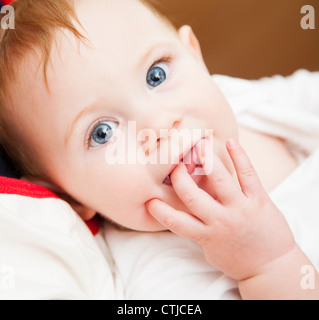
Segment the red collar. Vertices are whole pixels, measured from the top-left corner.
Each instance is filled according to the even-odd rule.
[[[49,190],[43,187],[21,180],[3,177],[0,177],[0,194],[11,194],[34,198],[38,199],[51,198],[59,199],[59,197],[55,194]],[[90,220],[85,222],[94,236],[99,232],[99,227],[100,221],[98,216],[96,216]]]
[[[8,5],[14,0],[1,0],[0,2],[4,5]]]

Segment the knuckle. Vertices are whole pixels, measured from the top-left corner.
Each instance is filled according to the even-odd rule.
[[[189,236],[188,238],[193,241],[198,242],[196,243],[200,243],[201,240],[203,236],[203,233],[199,233],[194,231],[190,231]]]
[[[196,201],[195,196],[194,198],[194,193],[191,191],[187,191],[183,196],[184,203],[188,208],[193,207]]]
[[[220,175],[221,174],[216,174],[214,177],[214,184],[217,186],[223,184],[225,180],[224,176]]]
[[[240,208],[239,212],[239,216],[246,218],[250,215],[252,211],[255,211],[255,204],[248,200],[246,200],[242,205]]]
[[[172,216],[168,215],[163,218],[162,222],[165,226],[171,230],[174,230],[174,232],[177,228],[177,224],[175,220]]]
[[[259,208],[264,208],[268,206],[271,202],[270,199],[267,194],[263,195],[265,194],[260,194],[255,198],[256,204],[256,206]]]
[[[247,177],[251,177],[255,176],[255,171],[253,167],[252,166],[248,166],[240,169],[240,174]]]
[[[234,221],[233,219],[229,220],[227,215],[222,216],[218,217],[214,220],[214,229],[220,233],[227,233],[227,231],[231,226]]]
[[[245,218],[247,219],[251,217],[254,217],[259,213],[267,207],[268,207],[269,203],[269,199],[267,199],[267,197],[260,195],[256,196],[255,195],[254,199],[247,199],[246,201],[241,208],[241,215]]]
[[[198,237],[196,238],[198,239],[195,239],[199,245],[203,248],[205,248],[206,247],[208,242],[209,242],[206,235],[202,235]]]

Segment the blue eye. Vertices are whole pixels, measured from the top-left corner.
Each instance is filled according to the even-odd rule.
[[[116,129],[118,125],[119,124],[113,121],[104,121],[95,126],[90,136],[90,140],[89,143],[90,147],[94,147],[102,145],[108,143],[113,136]]]
[[[154,88],[162,84],[166,79],[169,73],[169,67],[167,64],[163,63],[157,63],[159,64],[155,64],[153,67],[152,66],[148,72],[147,77],[147,83],[150,87]]]

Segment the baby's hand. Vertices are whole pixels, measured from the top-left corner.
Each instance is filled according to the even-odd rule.
[[[296,246],[292,233],[283,215],[271,200],[263,188],[251,163],[246,154],[239,144],[233,140],[228,141],[227,149],[235,167],[240,187],[218,158],[213,152],[207,140],[203,140],[201,148],[197,147],[199,157],[207,176],[212,193],[217,195],[215,200],[210,194],[199,188],[188,173],[184,164],[180,164],[171,175],[172,184],[175,191],[190,213],[176,210],[167,204],[155,198],[147,203],[148,210],[159,222],[178,235],[194,240],[200,244],[208,262],[236,280],[243,280],[259,274],[265,265],[285,255]],[[212,159],[212,156],[214,160],[212,173],[207,171],[210,166],[205,165],[205,159]]]

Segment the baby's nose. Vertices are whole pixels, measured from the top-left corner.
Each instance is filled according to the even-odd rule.
[[[178,129],[181,123],[181,120],[175,120],[170,123],[172,124],[162,128],[158,126],[157,128],[153,129],[146,129],[145,132],[144,138],[142,143],[142,147],[146,155],[147,156],[148,156],[158,150],[162,144],[167,143],[171,136],[173,131]]]

